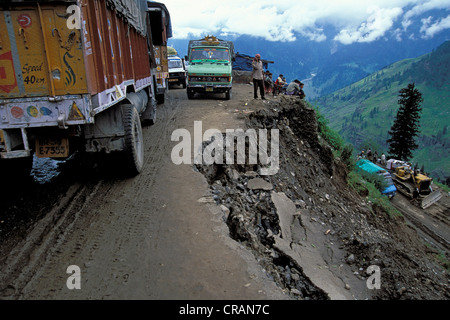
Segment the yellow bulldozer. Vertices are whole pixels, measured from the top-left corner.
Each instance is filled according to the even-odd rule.
[[[398,191],[410,199],[423,209],[427,208],[439,200],[442,196],[441,192],[438,190],[433,191],[432,186],[432,178],[420,173],[420,170],[415,170],[408,166],[400,166],[395,168],[392,178],[397,187]]]

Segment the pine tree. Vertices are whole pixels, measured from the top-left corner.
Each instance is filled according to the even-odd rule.
[[[391,138],[386,141],[389,146],[389,154],[395,158],[400,160],[409,161],[412,157],[412,152],[418,148],[418,146],[415,139],[420,132],[420,120],[422,108],[421,104],[423,101],[422,94],[415,88],[415,84],[408,84],[408,87],[400,90],[398,103],[400,106],[394,123],[389,132],[388,132]]]

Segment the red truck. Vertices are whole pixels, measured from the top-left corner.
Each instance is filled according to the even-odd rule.
[[[143,0],[110,0],[32,1],[24,0],[0,5],[0,168],[17,165],[26,170],[31,170],[32,156],[65,159],[75,152],[94,153],[122,153],[122,162],[118,167],[135,176],[143,169],[144,153],[141,121],[152,123],[156,118],[156,102],[165,93],[161,89],[159,71],[163,69],[160,50],[167,45],[167,40],[171,35],[170,15],[164,4]]]

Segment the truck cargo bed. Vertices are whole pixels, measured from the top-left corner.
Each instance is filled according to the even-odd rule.
[[[126,19],[120,18],[112,8],[108,8],[105,0],[84,0],[79,2],[80,6],[72,6],[78,2],[55,3],[37,2],[15,3],[2,8],[0,12],[0,86],[0,129],[6,129],[27,127],[54,126],[64,127],[72,125],[93,123],[95,115],[105,110],[126,98],[129,85],[134,92],[151,85],[152,81],[146,36],[131,26]],[[69,19],[78,12],[73,7],[79,10],[79,28],[70,25]]]

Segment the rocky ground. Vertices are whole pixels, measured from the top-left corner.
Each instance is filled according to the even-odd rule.
[[[290,97],[282,97],[266,103],[261,100],[251,103],[257,107],[246,120],[247,128],[280,129],[280,168],[279,174],[271,176],[260,176],[261,166],[228,165],[198,166],[198,170],[204,173],[210,184],[214,199],[221,207],[232,238],[246,244],[264,267],[291,296],[308,299],[343,298],[350,295],[357,299],[449,299],[449,280],[448,273],[436,258],[439,252],[428,245],[406,221],[403,216],[391,216],[348,187],[346,180],[347,169],[339,160],[334,160],[330,147],[319,138],[314,111],[301,101]],[[368,290],[367,281],[372,274],[370,266],[379,267],[382,287],[378,290]]]

